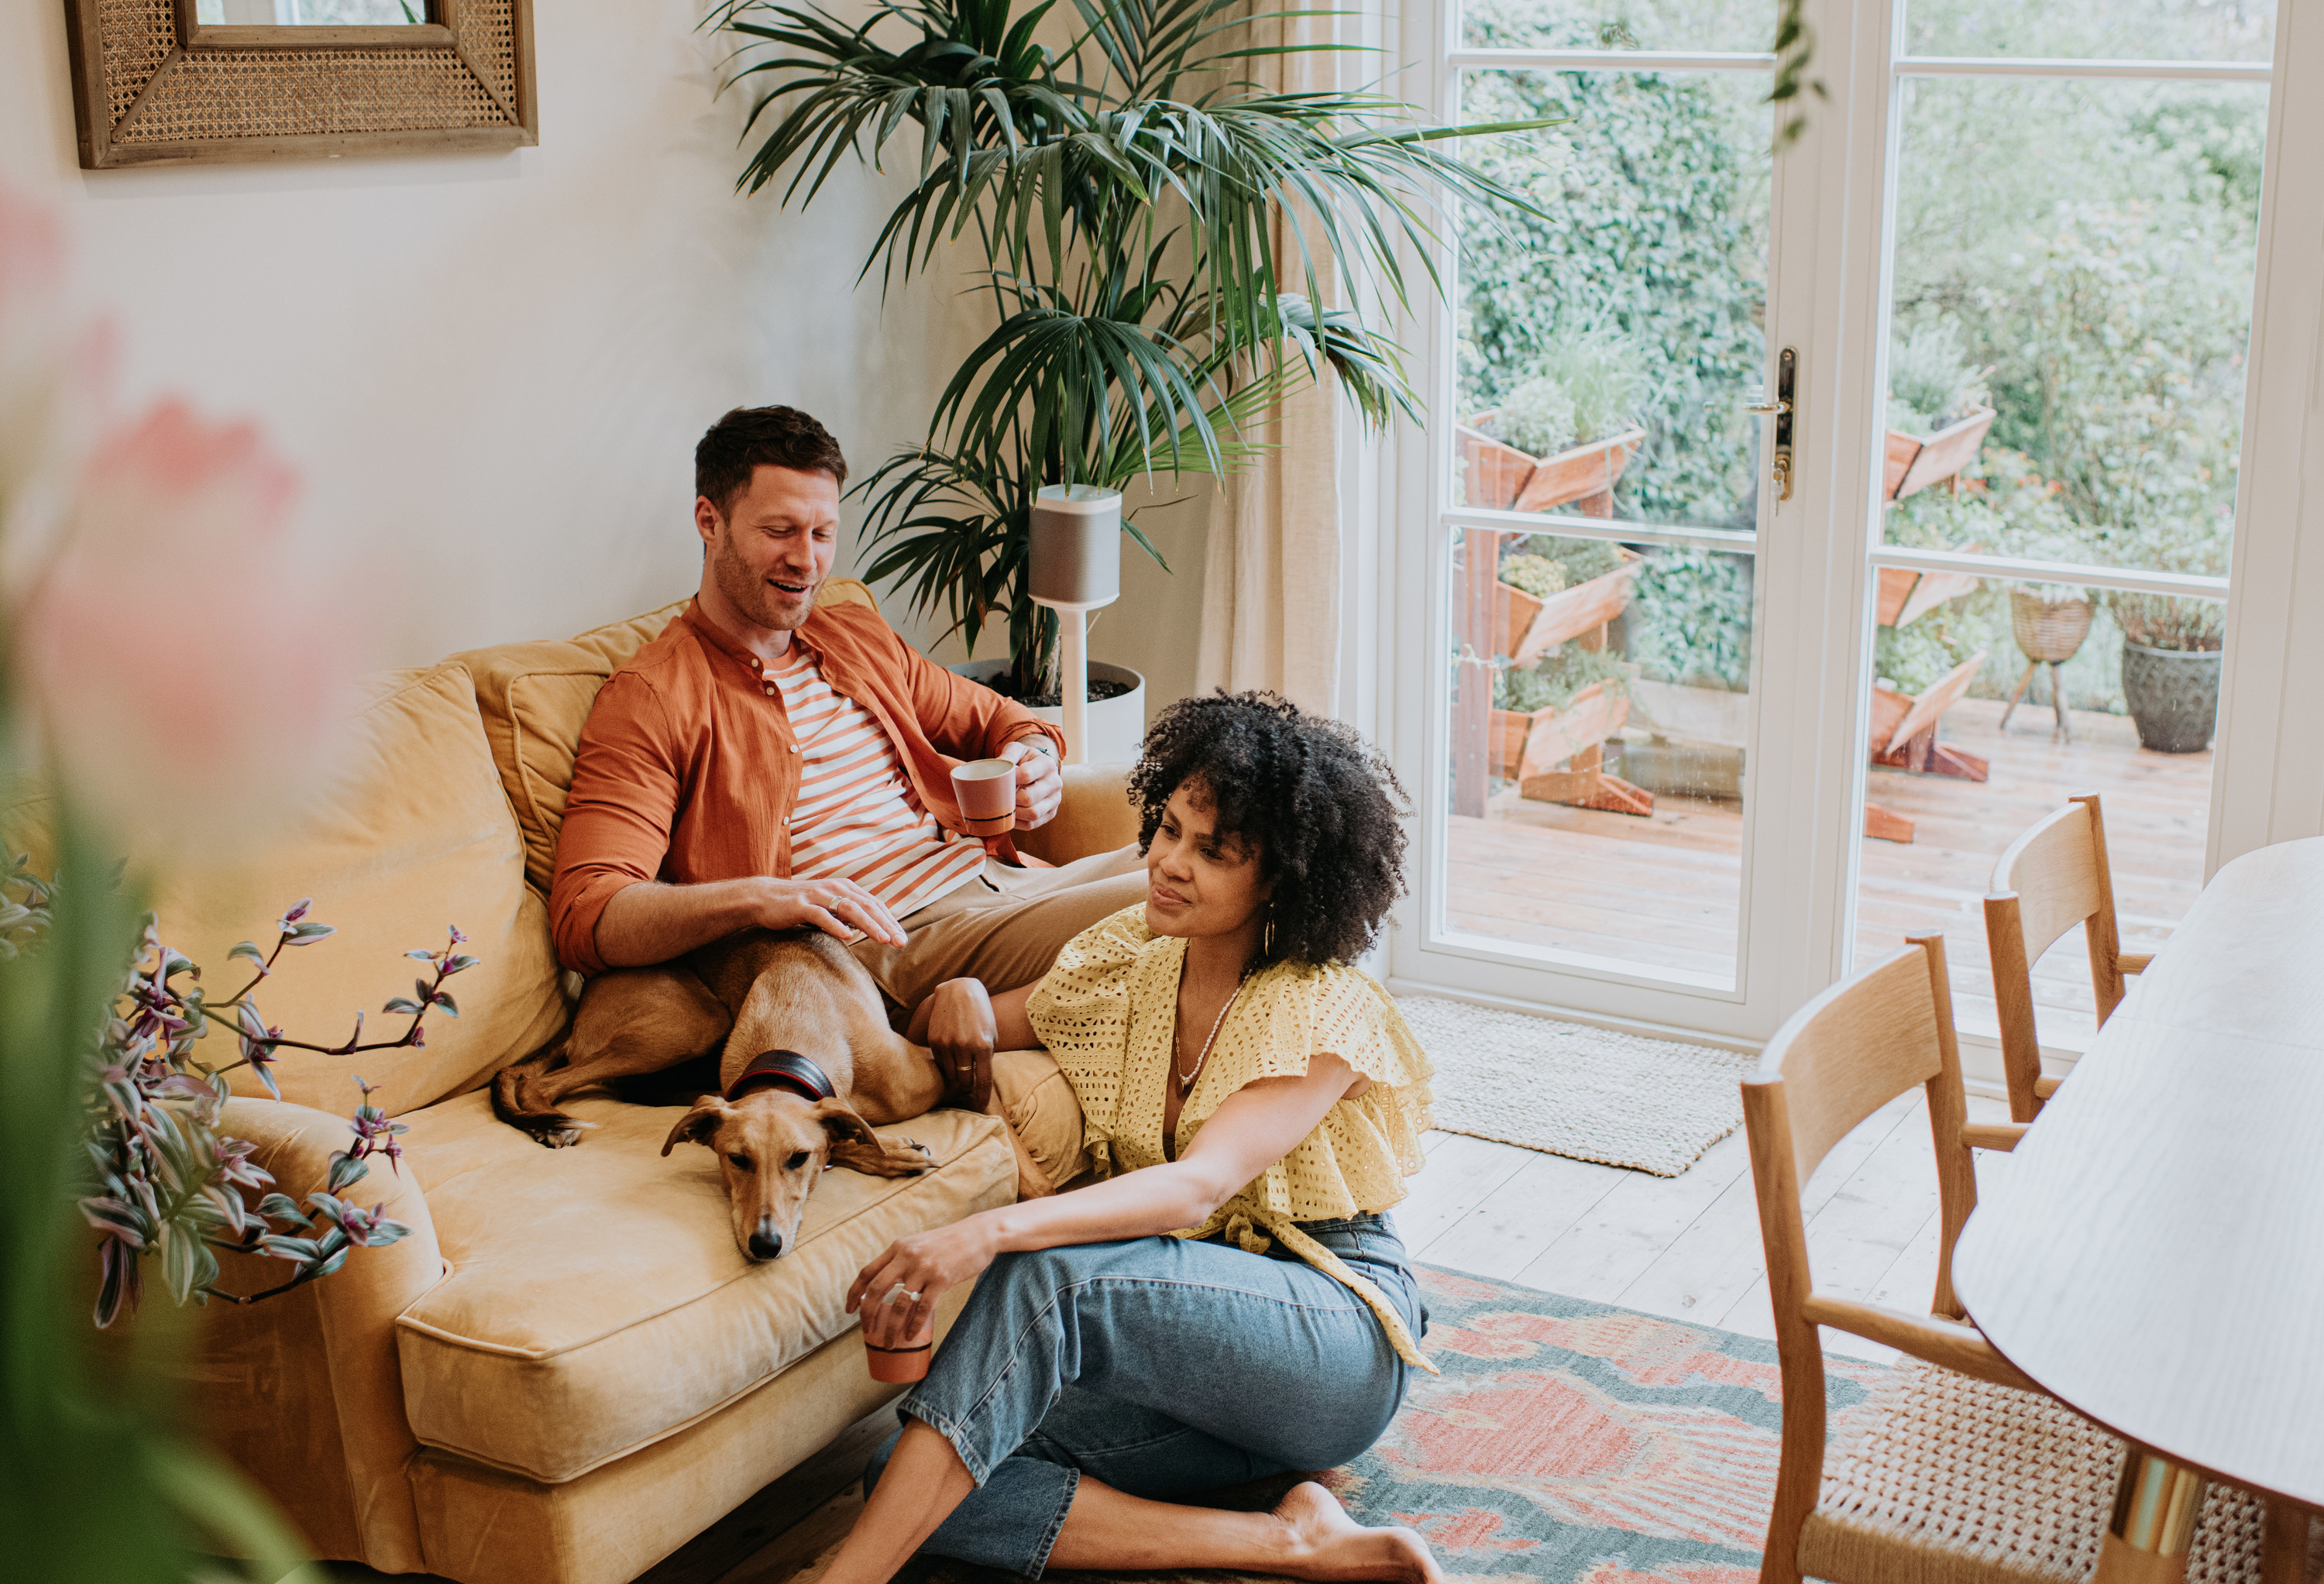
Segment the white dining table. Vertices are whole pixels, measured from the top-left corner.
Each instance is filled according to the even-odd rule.
[[[1962,1230],[1952,1260],[1952,1282],[1972,1321],[1998,1351],[2045,1390],[2132,1444],[2098,1568],[2099,1584],[2153,1584],[2183,1577],[2186,1543],[2206,1480],[2223,1480],[2271,1497],[2264,1572],[2271,1580],[2300,1579],[2310,1511],[2324,1511],[2324,837],[2269,846],[2225,864],[2028,1129]]]

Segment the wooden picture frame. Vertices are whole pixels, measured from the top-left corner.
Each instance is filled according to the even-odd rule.
[[[390,27],[276,27],[203,25],[192,0],[66,0],[80,165],[88,170],[148,164],[332,158],[346,155],[512,149],[539,143],[530,0],[424,0],[425,23]]]

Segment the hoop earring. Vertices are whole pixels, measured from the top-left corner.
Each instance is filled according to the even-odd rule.
[[[1271,960],[1274,953],[1275,929],[1275,905],[1270,898],[1263,931],[1262,946],[1262,956]]]

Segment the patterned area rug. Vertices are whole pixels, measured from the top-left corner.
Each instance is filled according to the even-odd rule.
[[[1450,1579],[1492,1577],[1551,1584],[1754,1584],[1774,1487],[1779,1434],[1779,1376],[1773,1343],[1421,1266],[1419,1273],[1431,1319],[1425,1344],[1443,1375],[1417,1377],[1405,1406],[1382,1440],[1354,1462],[1319,1477],[1366,1525],[1406,1524],[1425,1534]],[[1831,1433],[1840,1434],[1883,1372],[1880,1366],[1827,1356]],[[909,1584],[996,1584],[1010,1576],[939,1559],[918,1559],[897,1576]],[[1266,1577],[1227,1573],[1052,1573],[1056,1584],[1171,1584]],[[1248,1509],[1269,1506],[1291,1480],[1222,1494],[1217,1505]]]
[[[1434,1122],[1438,1128],[1668,1177],[1683,1173],[1704,1150],[1741,1125],[1738,1082],[1757,1064],[1752,1054],[1655,1039],[1437,997],[1399,996],[1397,1005],[1436,1065]]]

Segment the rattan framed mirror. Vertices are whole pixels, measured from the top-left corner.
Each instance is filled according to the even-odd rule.
[[[538,143],[530,0],[373,0],[369,6],[317,0],[66,0],[81,167],[92,170],[158,163],[331,158],[341,155],[507,149]],[[305,16],[352,14],[401,18],[392,25],[300,25]]]

